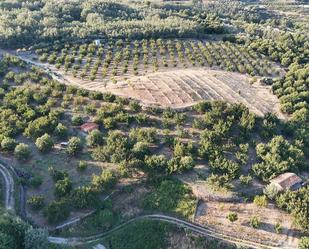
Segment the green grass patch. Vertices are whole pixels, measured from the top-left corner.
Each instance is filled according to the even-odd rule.
[[[154,184],[154,190],[146,195],[142,201],[141,204],[142,207],[147,210],[156,211],[154,210],[165,212],[172,213],[188,218],[194,214],[196,206],[197,201],[193,195],[191,188],[182,182],[178,180],[174,179],[164,179]]]
[[[101,243],[108,249],[116,248],[119,249],[163,249],[167,248],[168,244],[168,233],[172,227],[172,226],[164,222],[155,221],[147,220],[142,220],[131,224],[107,237],[102,239]],[[97,244],[101,242],[96,242],[92,246]]]
[[[109,204],[107,204],[107,206],[102,209],[97,210],[95,213],[82,220],[78,225],[64,229],[57,234],[58,235],[64,237],[81,237],[95,235],[95,234],[104,232],[109,230],[116,226],[122,222],[121,216],[117,213],[114,212]]]

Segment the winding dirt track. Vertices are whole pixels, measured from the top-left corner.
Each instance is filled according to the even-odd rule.
[[[159,214],[152,214],[148,215],[145,215],[134,218],[106,232],[98,234],[94,236],[86,237],[74,237],[70,238],[54,237],[49,237],[49,242],[57,244],[63,244],[75,246],[78,245],[84,245],[94,243],[112,233],[122,229],[130,224],[140,220],[158,220],[170,223],[207,237],[211,237],[228,242],[238,244],[236,245],[257,249],[265,248],[266,249],[295,249],[295,247],[283,246],[279,244],[275,245],[267,245],[260,243],[255,242],[232,237],[212,230],[206,227],[177,218],[165,215]],[[14,211],[14,180],[10,171],[0,163],[0,173],[3,177],[5,184],[5,209]]]
[[[65,238],[59,237],[49,237],[49,242],[57,244],[64,244],[73,246],[89,244],[95,243],[114,232],[122,229],[130,224],[140,220],[157,220],[167,222],[189,230],[193,232],[197,233],[203,236],[215,238],[221,240],[232,243],[242,246],[250,248],[259,249],[263,248],[266,249],[296,249],[293,247],[287,247],[280,245],[266,245],[264,244],[236,238],[216,232],[206,227],[201,226],[181,219],[169,216],[160,214],[151,214],[149,215],[145,215],[134,218],[104,233],[99,234],[94,236],[86,237]]]
[[[5,198],[4,205],[7,210],[14,210],[14,182],[13,177],[11,173],[6,167],[1,164],[0,165],[0,176],[1,174],[4,180],[5,190]]]

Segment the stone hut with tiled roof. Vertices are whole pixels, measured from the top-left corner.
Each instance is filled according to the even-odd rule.
[[[302,185],[303,181],[300,177],[295,174],[296,173],[286,172],[288,173],[284,173],[274,178],[270,181],[272,185],[274,185],[277,189],[279,191],[291,190],[295,190],[299,189]]]

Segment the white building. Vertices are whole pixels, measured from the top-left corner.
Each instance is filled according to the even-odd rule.
[[[94,40],[94,42],[96,46],[100,46],[101,43],[99,39],[95,39],[97,40]]]

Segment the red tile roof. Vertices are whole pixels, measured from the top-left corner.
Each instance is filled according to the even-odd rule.
[[[284,189],[289,189],[296,184],[301,183],[302,183],[302,179],[300,177],[293,173],[284,173],[271,180],[272,183],[275,183],[279,185]]]
[[[83,131],[88,133],[89,132],[96,129],[99,129],[99,125],[95,123],[89,122],[86,123],[80,126],[80,129]]]

